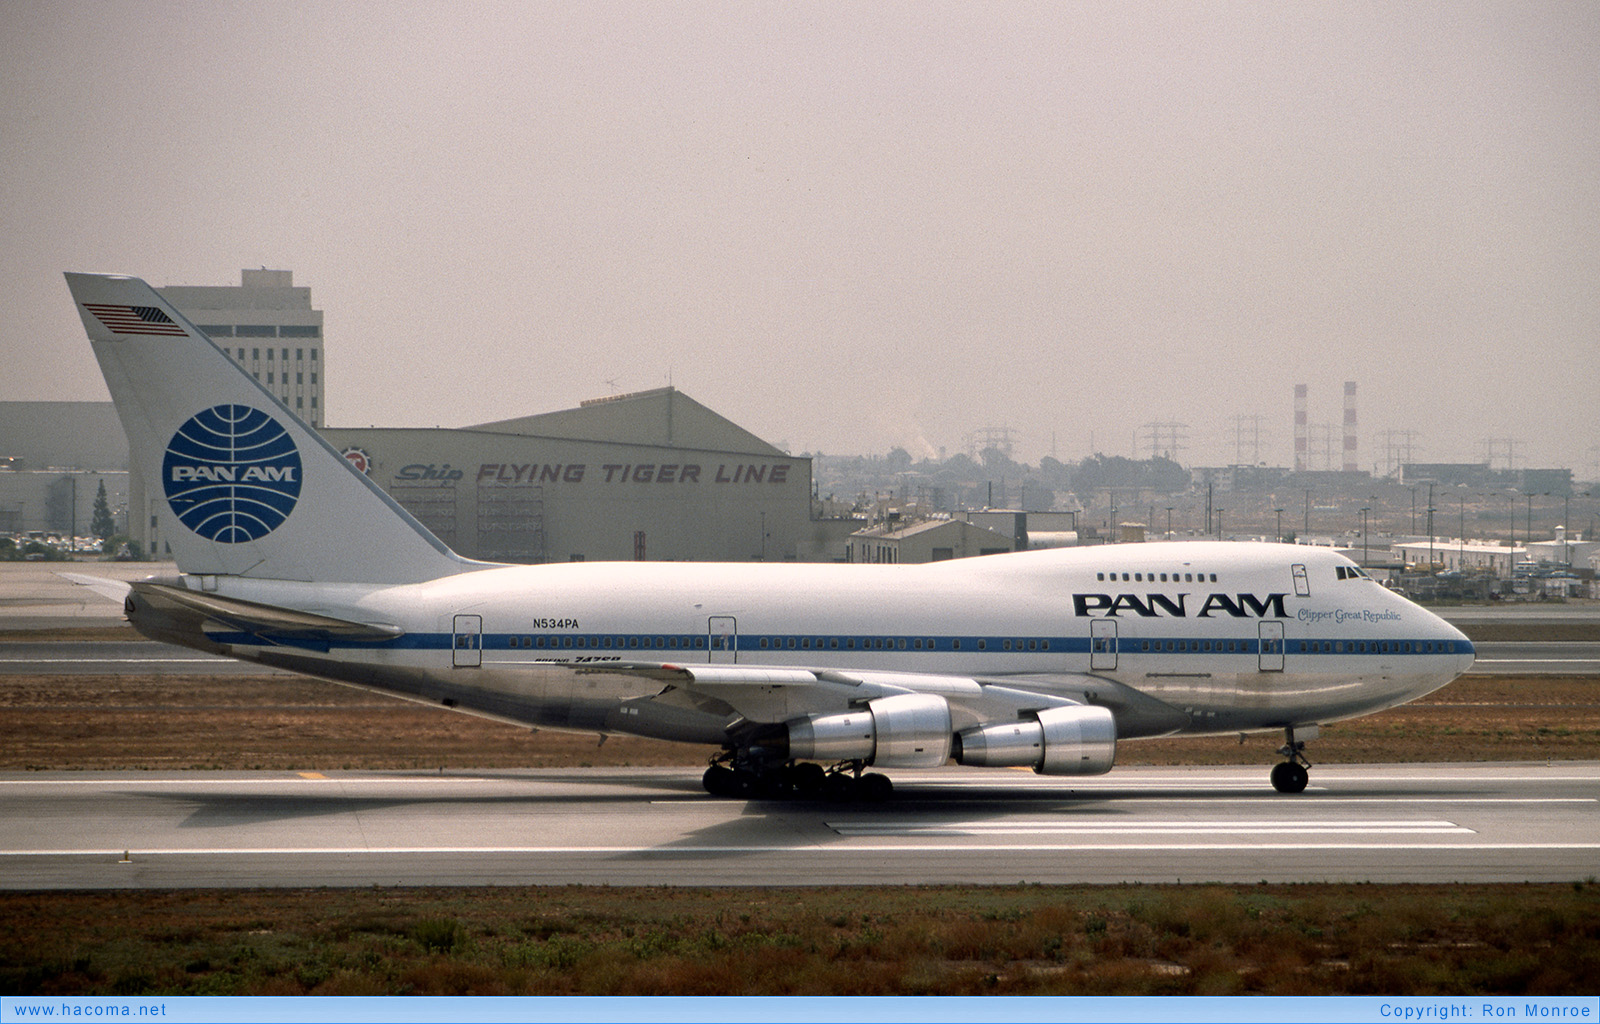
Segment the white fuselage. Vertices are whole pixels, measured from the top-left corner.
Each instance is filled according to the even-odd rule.
[[[1119,737],[1271,729],[1329,722],[1403,703],[1445,684],[1472,665],[1473,645],[1446,622],[1365,577],[1343,556],[1309,547],[1191,542],[1079,548],[905,566],[630,563],[498,567],[405,586],[346,586],[226,580],[231,597],[400,628],[398,640],[300,647],[215,628],[209,637],[238,656],[529,725],[720,743],[732,718],[710,702],[655,700],[664,684],[628,669],[641,664],[770,666],[849,671],[951,696],[958,726],[1004,716],[981,691],[943,680],[1010,685],[1113,709]],[[775,697],[756,712],[774,722],[804,710]]]

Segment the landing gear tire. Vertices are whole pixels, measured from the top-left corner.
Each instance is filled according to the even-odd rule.
[[[888,801],[893,795],[893,784],[887,776],[877,773],[869,773],[860,777],[856,785],[857,795],[863,802],[874,803],[880,803]]]
[[[809,762],[803,762],[792,765],[788,770],[789,787],[795,797],[803,799],[813,799],[821,793],[826,781],[826,773],[821,765]]]
[[[705,772],[702,779],[703,788],[712,795],[724,797],[740,796],[740,773],[721,764],[713,764]]]
[[[1297,794],[1303,792],[1308,785],[1309,775],[1306,767],[1296,762],[1286,761],[1275,765],[1271,773],[1271,782],[1277,792],[1287,794]]]
[[[1298,794],[1306,789],[1309,779],[1309,769],[1311,764],[1304,754],[1306,740],[1296,740],[1295,728],[1291,726],[1285,729],[1286,744],[1277,751],[1286,760],[1275,766],[1270,776],[1273,787],[1277,792],[1285,794]],[[1300,728],[1305,739],[1315,739],[1319,732],[1316,725],[1305,725]]]
[[[823,794],[830,778],[822,766],[814,763],[796,762],[785,764],[762,763],[734,754],[725,754],[719,756],[706,770],[702,778],[702,786],[709,794],[720,797],[740,799],[814,799]]]
[[[851,775],[841,772],[835,772],[825,776],[821,791],[823,798],[829,800],[842,803],[850,802],[856,798],[858,787],[857,780]]]

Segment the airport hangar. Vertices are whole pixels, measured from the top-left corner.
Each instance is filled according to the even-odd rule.
[[[585,401],[578,408],[454,429],[380,428],[321,428],[325,439],[454,550],[473,558],[526,563],[629,560],[740,561],[831,561],[843,557],[845,536],[861,524],[812,519],[812,460],[788,455],[672,387]]]

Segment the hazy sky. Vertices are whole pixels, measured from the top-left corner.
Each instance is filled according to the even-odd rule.
[[[458,425],[569,407],[586,398],[671,384],[762,436],[800,452],[954,454],[977,427],[1014,428],[1020,459],[1132,453],[1140,424],[1184,422],[1188,463],[1232,462],[1237,417],[1260,417],[1264,462],[1291,462],[1293,384],[1309,383],[1312,422],[1340,423],[1343,380],[1359,382],[1363,468],[1381,461],[1380,431],[1415,431],[1420,461],[1477,461],[1487,438],[1515,438],[1519,463],[1595,472],[1600,433],[1600,6],[1593,3],[826,3],[4,2],[0,19],[0,400],[98,400],[107,397],[60,274],[71,269],[136,274],[156,285],[237,285],[240,267],[290,268],[326,315],[329,421],[336,425]]]

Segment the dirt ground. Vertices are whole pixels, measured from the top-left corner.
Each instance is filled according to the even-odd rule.
[[[364,769],[643,766],[693,766],[705,763],[713,748],[623,737],[532,731],[314,680],[286,676],[212,677],[199,675],[59,676],[0,676],[0,770],[146,769]],[[1307,752],[1314,763],[1600,759],[1600,678],[1467,676],[1422,700],[1365,718],[1326,726]],[[1240,742],[1236,735],[1124,742],[1118,748],[1118,764],[1269,764],[1282,740],[1278,734],[1259,734]]]

